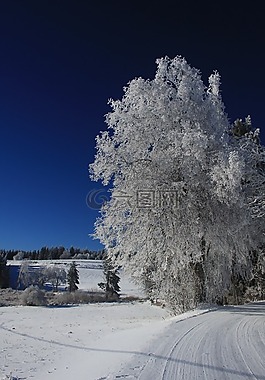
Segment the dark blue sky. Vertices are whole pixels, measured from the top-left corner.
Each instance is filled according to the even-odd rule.
[[[55,246],[60,245],[96,249],[101,247],[98,242],[92,240],[88,235],[93,232],[93,224],[99,212],[86,207],[86,196],[93,188],[100,188],[100,184],[93,183],[89,180],[87,168],[94,156],[95,136],[105,127],[104,114],[109,111],[107,100],[111,97],[119,99],[122,95],[122,86],[135,77],[153,78],[156,68],[155,61],[158,57],[183,55],[191,65],[200,69],[205,80],[215,68],[221,73],[223,98],[230,120],[251,115],[254,126],[263,128],[264,97],[265,81],[264,75],[265,59],[265,30],[262,2],[164,1],[109,1],[47,0],[17,1],[0,1],[0,171],[1,175],[0,200],[0,249],[37,249],[43,246]]]

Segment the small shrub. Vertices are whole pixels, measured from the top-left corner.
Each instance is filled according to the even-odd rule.
[[[92,302],[93,302],[93,296],[90,294],[86,292],[77,290],[78,291],[72,292],[68,292],[57,294],[53,299],[53,303],[58,305],[77,304],[86,304]]]
[[[81,304],[96,303],[109,301],[107,302],[114,302],[118,301],[118,297],[114,294],[109,296],[108,300],[106,300],[106,295],[102,292],[88,292],[80,290],[78,290],[74,292],[67,292],[59,293],[55,294],[50,302],[50,304],[55,305],[62,305]]]
[[[36,286],[31,285],[31,286],[24,290],[22,296],[21,295],[23,305],[34,306],[39,306],[46,305],[46,302],[45,293]]]

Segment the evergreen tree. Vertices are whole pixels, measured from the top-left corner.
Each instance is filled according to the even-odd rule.
[[[0,289],[3,288],[7,288],[8,286],[8,269],[6,264],[7,262],[7,254],[0,252]]]
[[[103,261],[103,267],[104,271],[105,281],[98,284],[98,286],[106,292],[107,299],[109,295],[113,296],[114,294],[119,297],[120,285],[119,287],[120,278],[118,274],[119,268],[115,268],[110,258],[109,257],[105,257]]]
[[[67,280],[69,287],[69,291],[72,292],[76,291],[78,289],[79,279],[79,275],[76,264],[75,262],[72,262],[68,272],[67,275]]]

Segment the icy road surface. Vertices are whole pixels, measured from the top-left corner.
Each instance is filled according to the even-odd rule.
[[[181,321],[172,322],[160,338],[152,342],[147,351],[136,354],[133,361],[114,376],[106,377],[106,379],[117,379],[162,380],[231,380],[254,379],[265,380],[265,302],[261,302],[244,306],[226,307]]]

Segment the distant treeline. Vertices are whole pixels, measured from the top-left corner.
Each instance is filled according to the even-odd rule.
[[[92,251],[88,249],[84,249],[76,248],[72,247],[68,249],[62,246],[58,247],[43,247],[39,250],[26,251],[20,250],[8,250],[0,249],[0,256],[4,257],[8,260],[24,260],[22,259],[35,260],[70,259],[92,259],[101,260],[104,254],[104,250],[96,251]]]

